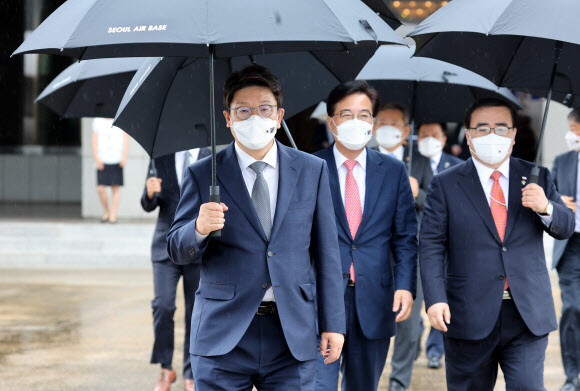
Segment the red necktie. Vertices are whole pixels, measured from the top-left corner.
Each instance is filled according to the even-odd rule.
[[[352,238],[354,239],[362,219],[362,209],[358,185],[353,174],[353,170],[357,163],[355,160],[348,160],[343,163],[347,169],[347,174],[345,184],[345,206],[346,214]],[[350,272],[350,279],[355,283],[355,276],[354,263],[351,261]]]
[[[507,209],[504,195],[499,182],[501,172],[497,171],[494,171],[491,176],[494,182],[492,187],[490,205],[493,218],[500,238],[503,243],[507,221]],[[504,286],[504,290],[508,289],[509,285],[506,277]]]

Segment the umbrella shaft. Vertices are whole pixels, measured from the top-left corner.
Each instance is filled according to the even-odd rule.
[[[216,140],[215,107],[214,84],[214,77],[215,73],[214,68],[214,55],[215,49],[214,45],[210,45],[209,50],[210,50],[209,63],[209,81],[210,115],[210,140],[212,156],[212,187],[216,187],[216,162],[215,158],[216,150]]]

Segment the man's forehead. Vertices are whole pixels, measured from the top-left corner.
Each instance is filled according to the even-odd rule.
[[[501,106],[493,107],[482,107],[475,110],[472,114],[471,123],[479,123],[496,124],[494,123],[511,124],[512,122],[512,118],[510,110],[508,108]]]
[[[379,112],[377,116],[378,118],[387,119],[393,119],[402,120],[403,118],[403,114],[400,110],[394,109],[384,109]]]

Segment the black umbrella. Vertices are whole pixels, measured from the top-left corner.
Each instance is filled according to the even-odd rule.
[[[497,97],[507,101],[516,107],[521,108],[517,98],[506,88],[499,88],[487,79],[475,73],[455,65],[428,58],[412,57],[415,47],[389,46],[384,46],[379,49],[358,75],[356,79],[367,80],[378,91],[383,101],[392,101],[400,103],[410,108],[411,128],[411,135],[409,139],[409,150],[413,147],[413,135],[416,122],[453,122],[462,121],[466,108],[476,100],[485,97]],[[412,154],[409,155],[408,171],[410,171],[412,163]]]
[[[64,118],[101,117],[110,118],[114,117],[125,92],[134,75],[146,59],[142,58],[126,58],[121,59],[101,59],[78,62],[70,66],[58,75],[43,91],[34,102],[42,103]]]
[[[577,66],[580,60],[580,24],[576,21],[580,11],[580,2],[573,0],[546,1],[540,0],[454,0],[433,14],[413,30],[410,34],[417,42],[416,56],[429,57],[453,63],[482,75],[499,86],[512,88],[547,97],[535,164],[530,181],[536,183],[539,172],[538,165],[550,101],[554,99],[570,106],[578,103],[575,95],[580,89],[580,70]]]
[[[380,15],[374,12],[359,0],[301,0],[251,3],[229,0],[216,1],[206,0],[169,0],[162,2],[155,0],[132,0],[116,1],[94,0],[68,0],[35,30],[15,53],[50,53],[67,55],[85,59],[109,57],[153,56],[189,56],[209,59],[210,140],[212,147],[212,185],[210,189],[210,201],[219,202],[219,189],[216,185],[215,158],[215,138],[214,59],[286,52],[309,52],[326,64],[325,57],[333,57],[332,53],[350,52],[353,56],[366,46],[376,47],[384,43],[403,43],[399,36],[386,24]]]

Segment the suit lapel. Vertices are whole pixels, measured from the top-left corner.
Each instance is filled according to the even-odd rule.
[[[506,242],[514,226],[520,211],[522,207],[521,203],[522,193],[521,189],[525,186],[526,181],[522,178],[523,173],[518,161],[510,157],[509,188],[508,212],[507,219],[506,229],[504,237],[504,242]]]
[[[295,161],[295,153],[276,141],[278,150],[279,178],[277,197],[276,208],[271,235],[271,239],[278,231],[284,218],[293,195],[300,173],[301,169]]]
[[[440,173],[447,169],[451,167],[451,164],[447,157],[445,153],[442,153],[441,158],[437,167],[437,173]]]
[[[267,240],[264,232],[254,207],[243,178],[234,148],[233,141],[226,149],[224,153],[218,155],[216,164],[217,174],[221,183],[228,192],[233,200],[251,224],[266,242]]]
[[[460,173],[461,175],[458,180],[460,186],[473,206],[494,238],[501,244],[501,243],[489,205],[484,192],[476,169],[471,157],[466,163]]]
[[[332,145],[323,151],[320,156],[326,160],[327,162],[329,173],[329,181],[334,208],[336,216],[348,237],[350,238],[351,236],[350,230],[346,216],[345,208],[342,199],[336,163],[333,152],[333,145]]]
[[[365,226],[368,222],[371,216],[381,190],[386,168],[382,165],[383,161],[374,152],[367,149],[367,158],[365,188],[364,210],[362,219],[356,235],[355,239],[359,237]]]
[[[574,202],[579,202],[576,199],[577,193],[576,195],[577,190],[578,182],[577,184],[578,178],[578,152],[576,152],[569,154],[571,155],[570,160],[569,166],[572,167],[571,174],[572,172],[571,183],[572,186],[571,190],[570,195],[575,197]]]

